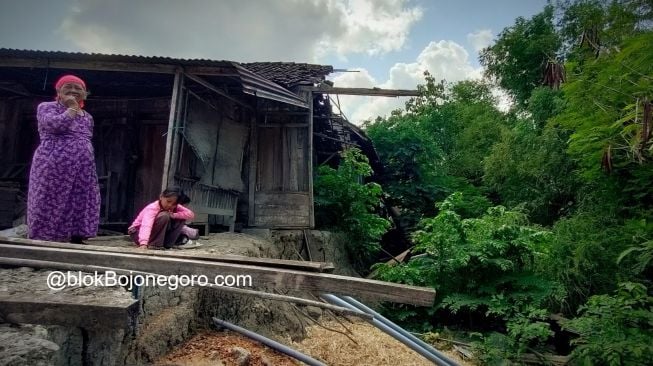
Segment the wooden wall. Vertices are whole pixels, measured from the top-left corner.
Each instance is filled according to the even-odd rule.
[[[309,176],[308,127],[270,127],[264,126],[258,128],[258,156],[256,193],[255,194],[254,225],[260,227],[281,228],[310,227],[310,221]]]
[[[158,197],[162,173],[162,167],[165,148],[165,135],[170,102],[168,97],[130,101],[126,99],[100,100],[88,100],[86,109],[93,115],[95,124],[93,142],[95,152],[97,172],[100,179],[102,198],[102,223],[130,223],[141,208]],[[36,107],[44,98],[22,98],[0,99],[0,176],[14,167],[25,167],[14,180],[21,182],[23,191],[27,194],[27,184],[29,173],[29,166],[35,150],[39,143],[36,116]]]

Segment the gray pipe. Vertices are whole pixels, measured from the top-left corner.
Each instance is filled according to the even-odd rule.
[[[294,358],[311,366],[327,366],[325,364],[273,340],[272,340],[261,335],[225,321],[214,317],[213,320],[214,324],[219,327],[223,327],[242,334],[246,336]]]
[[[418,344],[431,353],[442,359],[444,361],[449,365],[454,366],[459,366],[456,362],[450,359],[444,354],[423,341],[392,322],[364,304],[349,296],[343,296],[342,299],[362,311],[371,315],[397,332],[403,335],[412,341]]]
[[[384,323],[373,317],[372,323],[373,325],[401,342],[433,363],[443,366],[450,366],[456,364],[450,364],[443,360],[438,356],[425,349],[405,336],[397,332]],[[322,294],[321,297],[335,305],[341,306],[355,310],[360,310],[351,304],[332,294]]]

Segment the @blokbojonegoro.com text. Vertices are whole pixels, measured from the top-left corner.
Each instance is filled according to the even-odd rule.
[[[130,270],[128,274],[119,274],[111,270],[103,272],[61,271],[53,271],[48,274],[47,279],[47,286],[52,290],[61,290],[67,287],[111,287],[120,286],[125,288],[130,291],[135,287],[150,286],[166,287],[171,290],[175,290],[181,287],[190,287],[194,286],[203,287],[252,287],[252,275],[217,275],[213,277],[202,275],[163,275],[134,273]]]

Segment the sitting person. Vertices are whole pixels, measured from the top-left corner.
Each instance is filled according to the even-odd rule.
[[[129,228],[128,232],[135,244],[142,248],[162,249],[171,247],[177,245],[186,227],[185,222],[194,218],[194,213],[183,205],[190,202],[190,198],[184,194],[182,190],[178,188],[168,188],[162,192],[158,200],[149,204],[142,210]]]

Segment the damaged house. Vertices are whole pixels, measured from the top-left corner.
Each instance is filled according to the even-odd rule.
[[[0,213],[0,228],[11,226],[11,220],[22,213],[8,205],[25,196],[31,158],[39,142],[35,112],[38,104],[54,98],[53,82],[61,75],[71,73],[85,79],[90,91],[87,108],[95,120],[93,141],[102,196],[101,223],[106,227],[122,227],[129,224],[138,210],[157,197],[163,187],[174,184],[182,187],[192,199],[191,207],[197,214],[195,223],[209,228],[209,224],[228,226],[232,232],[236,226],[268,228],[314,228],[313,201],[313,166],[331,161],[344,146],[357,145],[375,162],[375,153],[370,143],[360,130],[332,111],[329,98],[324,95],[325,77],[334,70],[331,66],[291,63],[259,63],[241,64],[229,61],[195,60],[152,57],[0,49],[0,196],[7,204]]]

